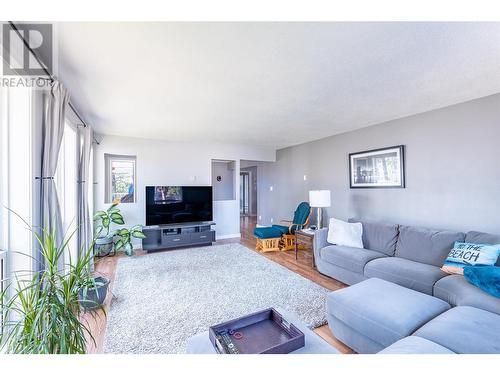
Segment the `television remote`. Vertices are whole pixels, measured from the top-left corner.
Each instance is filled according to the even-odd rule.
[[[229,334],[226,332],[220,332],[219,335],[218,335],[224,348],[225,349],[227,354],[240,354],[240,353],[238,349],[234,344],[231,339]]]

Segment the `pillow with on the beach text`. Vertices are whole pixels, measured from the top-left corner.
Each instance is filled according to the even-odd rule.
[[[443,271],[452,274],[463,274],[463,269],[465,266],[488,265],[490,266],[495,265],[500,254],[500,245],[478,244],[459,242],[455,242],[453,249],[451,250],[446,259],[442,268]]]

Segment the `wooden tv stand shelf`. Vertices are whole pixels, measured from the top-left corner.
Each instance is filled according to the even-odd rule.
[[[205,245],[211,245],[215,240],[215,231],[211,227],[216,222],[195,222],[191,223],[185,223],[142,227],[146,238],[142,240],[142,249],[148,252],[152,251],[183,247]]]

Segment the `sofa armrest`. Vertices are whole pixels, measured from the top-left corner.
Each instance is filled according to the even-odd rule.
[[[328,245],[327,238],[328,232],[328,228],[323,228],[315,231],[314,242],[313,246],[314,252],[315,257],[318,258],[320,257],[320,250],[324,247]]]

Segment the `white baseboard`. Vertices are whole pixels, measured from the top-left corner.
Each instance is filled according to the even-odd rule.
[[[241,238],[241,234],[239,233],[235,233],[237,234],[231,234],[219,236],[220,235],[216,235],[216,240],[226,239],[235,238]]]

